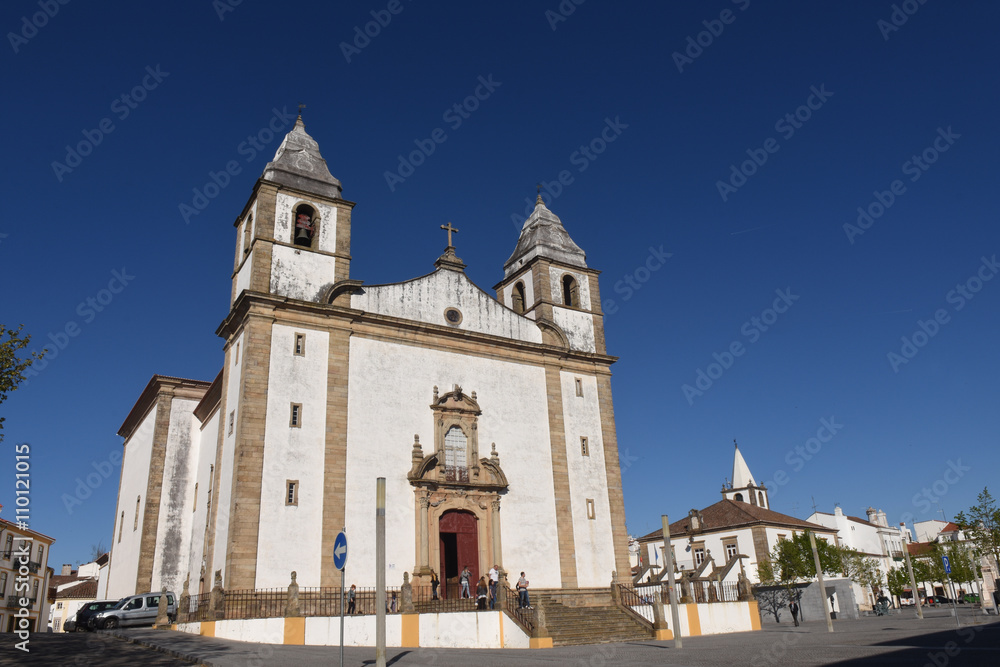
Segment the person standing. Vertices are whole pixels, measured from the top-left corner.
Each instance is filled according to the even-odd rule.
[[[438,600],[438,589],[440,581],[436,573],[432,568],[431,573],[431,580],[430,580],[432,591],[432,600]]]
[[[486,577],[481,577],[477,585],[477,610],[486,610],[487,597],[488,593],[488,588],[486,580]]]
[[[525,572],[522,571],[516,585],[519,597],[520,608],[525,609],[523,608],[531,609],[528,591],[528,587],[529,583],[525,576]]]
[[[460,598],[472,598],[470,587],[471,572],[468,565],[466,565],[460,575],[460,583],[461,587],[460,594]]]
[[[348,593],[348,607],[347,614],[356,614],[356,585],[352,584]]]
[[[499,578],[499,569],[497,564],[494,564],[492,568],[489,571],[489,598],[490,610],[494,609],[496,604],[497,590]]]
[[[794,626],[799,627],[798,613],[799,615],[799,607],[796,601],[792,600],[789,605],[789,609],[793,619]]]

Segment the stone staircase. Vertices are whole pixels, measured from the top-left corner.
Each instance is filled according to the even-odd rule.
[[[531,601],[534,607],[541,603],[544,609],[546,628],[555,646],[635,641],[652,639],[652,631],[631,615],[614,604],[608,589],[580,589],[576,591],[535,589],[531,593]]]

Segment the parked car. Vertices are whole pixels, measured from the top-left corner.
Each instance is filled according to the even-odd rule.
[[[954,601],[952,599],[942,595],[935,595],[927,598],[927,603],[935,605],[940,604],[950,604]]]
[[[101,600],[88,603],[80,607],[76,614],[75,619],[68,620],[64,626],[65,631],[69,632],[80,631],[90,631],[94,630],[94,617],[98,612],[113,608],[118,602],[118,600]]]
[[[153,625],[158,614],[158,607],[161,593],[151,593],[129,596],[118,601],[113,608],[98,612],[94,616],[94,627],[101,629],[111,629],[122,627]],[[176,595],[172,592],[167,592],[167,614],[171,623],[175,621],[177,612]]]
[[[981,597],[977,594],[968,593],[963,596],[962,600],[966,603],[977,604],[981,603]]]

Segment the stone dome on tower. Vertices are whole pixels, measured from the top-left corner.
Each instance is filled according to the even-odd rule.
[[[263,172],[262,179],[331,198],[340,198],[342,189],[340,181],[331,175],[325,159],[321,155],[318,144],[305,130],[301,115],[297,119],[292,129],[285,137],[275,154],[273,160],[266,165]]]
[[[547,208],[539,193],[534,210],[524,223],[514,252],[504,265],[505,277],[509,277],[518,271],[523,265],[536,257],[551,259],[568,265],[587,268],[586,254],[571,238],[558,217]]]

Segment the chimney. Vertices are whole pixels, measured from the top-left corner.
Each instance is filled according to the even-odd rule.
[[[72,576],[72,564],[63,564],[61,568],[61,576]]]
[[[878,525],[877,515],[877,511],[873,507],[869,507],[866,512],[869,522]]]

